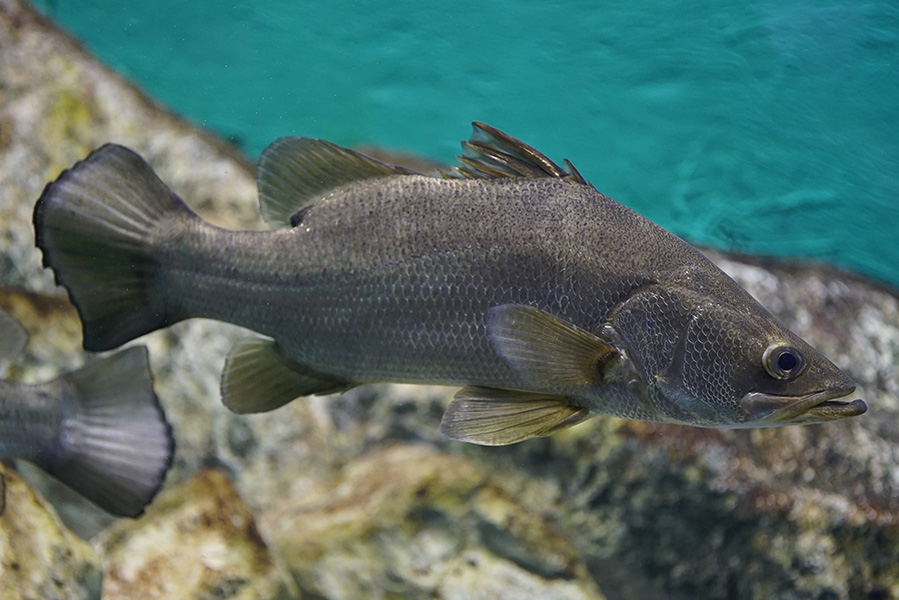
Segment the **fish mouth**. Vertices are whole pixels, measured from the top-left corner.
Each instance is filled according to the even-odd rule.
[[[862,399],[848,400],[849,396],[854,392],[854,386],[847,388],[821,391],[803,396],[778,396],[755,392],[747,393],[741,401],[741,407],[749,414],[756,418],[761,426],[773,426],[821,423],[864,414],[867,410],[867,405]]]

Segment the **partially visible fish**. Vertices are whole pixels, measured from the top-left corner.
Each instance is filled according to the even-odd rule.
[[[225,404],[239,413],[272,410],[299,396],[331,393],[374,381],[463,386],[443,417],[442,432],[455,439],[497,446],[547,434],[597,414],[709,427],[762,427],[830,421],[866,412],[864,401],[847,399],[856,386],[831,362],[772,317],[750,295],[689,244],[596,190],[566,160],[564,169],[529,146],[486,124],[475,123],[472,139],[464,144],[459,167],[441,177],[427,177],[321,140],[282,137],[263,152],[257,174],[262,215],[279,230],[268,232],[222,230],[203,221],[133,151],[118,145],[102,146],[46,187],[36,206],[34,220],[38,247],[80,312],[86,349],[107,349],[185,318],[204,317],[235,323],[269,337],[240,342],[227,359],[221,387]]]
[[[157,493],[172,462],[174,443],[170,427],[154,393],[146,347],[138,346],[127,349],[49,382],[33,385],[0,380],[0,456],[20,458],[32,462],[112,515],[137,517]],[[10,358],[23,349],[27,335],[20,325],[0,309],[0,359]],[[4,506],[5,490],[0,478],[0,514]]]

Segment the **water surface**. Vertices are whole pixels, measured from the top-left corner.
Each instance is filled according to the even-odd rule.
[[[162,0],[152,3],[43,1],[37,5],[84,41],[91,51],[177,112],[233,141],[254,158],[275,137],[293,134],[327,138],[343,144],[375,144],[449,160],[474,119],[486,121],[524,139],[558,161],[567,156],[596,187],[695,243],[762,254],[803,257],[829,262],[899,284],[899,6],[894,2],[767,0],[692,3],[639,0],[609,7],[572,1],[424,3],[420,2],[300,3],[284,0],[249,2],[189,2]]]

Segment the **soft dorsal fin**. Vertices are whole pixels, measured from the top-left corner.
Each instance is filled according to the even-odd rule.
[[[568,160],[564,160],[565,168],[561,167],[537,150],[521,141],[487,124],[476,121],[472,123],[473,131],[470,141],[462,141],[463,154],[457,157],[460,165],[440,172],[446,178],[486,179],[499,178],[527,178],[550,177],[564,179],[577,183],[587,185],[588,183]]]
[[[299,211],[334,188],[356,181],[376,177],[419,174],[413,170],[388,164],[324,140],[301,137],[282,137],[271,144],[263,151],[257,166],[257,183],[261,214],[266,221],[273,226],[296,225],[294,217]]]

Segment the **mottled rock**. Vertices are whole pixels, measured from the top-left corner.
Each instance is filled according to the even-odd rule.
[[[54,510],[34,493],[15,471],[0,465],[0,474],[5,482],[6,494],[5,510],[0,517],[0,598],[7,600],[24,600],[28,599],[63,600],[99,599],[101,595],[102,570],[99,556],[90,545],[73,534],[61,523]]]
[[[53,289],[52,276],[39,268],[39,255],[33,251],[33,233],[29,225],[33,206],[45,184],[97,146],[113,141],[134,147],[156,165],[163,177],[177,189],[187,180],[195,180],[202,171],[202,191],[191,184],[186,187],[196,209],[203,212],[214,200],[217,206],[227,205],[231,208],[206,217],[227,225],[229,212],[238,214],[243,222],[256,220],[255,207],[245,199],[255,196],[255,183],[247,174],[247,164],[241,155],[212,135],[200,131],[176,117],[91,59],[74,41],[60,33],[20,0],[0,0],[0,189],[4,190],[0,204],[0,220],[23,224],[0,230],[0,281],[43,291]]]
[[[134,521],[121,520],[101,534],[97,542],[103,553],[106,572],[103,582],[103,597],[147,599],[190,598],[278,599],[291,597],[288,586],[257,530],[255,521],[226,477],[217,471],[206,470],[185,483],[165,491],[153,504],[145,516]]]
[[[424,446],[402,445],[374,452],[351,464],[333,480],[287,500],[266,515],[262,526],[290,569],[303,595],[333,599],[378,598],[520,598],[597,599],[604,598],[591,580],[577,550],[553,521],[522,503],[511,487],[492,481],[489,472],[464,457],[437,452]]]

